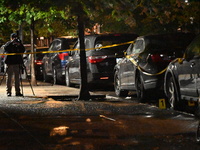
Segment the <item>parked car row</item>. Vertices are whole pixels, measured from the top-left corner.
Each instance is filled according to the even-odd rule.
[[[199,65],[199,51],[198,38],[193,42],[192,42],[196,35],[191,33],[170,33],[168,34],[163,34],[139,36],[136,34],[109,34],[89,35],[85,36],[85,42],[87,66],[87,73],[89,86],[95,85],[95,87],[99,85],[105,86],[114,85],[115,92],[117,96],[127,96],[130,91],[136,91],[138,99],[142,102],[146,102],[152,98],[160,98],[167,97],[168,107],[174,108],[178,108],[181,102],[181,99],[198,101],[200,93],[199,94],[200,81],[199,77],[200,72]],[[42,62],[43,65],[42,70],[43,77],[45,81],[53,80],[53,83],[64,83],[68,86],[80,85],[81,81],[80,74],[80,55],[79,50],[74,51],[53,53],[49,53],[44,56]],[[80,44],[78,39],[57,38],[52,43],[48,51],[57,51],[71,48],[76,49],[80,48]],[[119,46],[106,48],[101,46],[105,46],[122,43],[129,41],[134,41],[133,43]]]
[[[196,36],[192,34],[188,33],[177,33],[175,34],[152,35],[146,36],[138,37],[134,43],[130,45],[126,52],[125,56],[115,67],[114,78],[114,82],[115,92],[117,96],[127,96],[129,91],[136,91],[138,99],[142,102],[146,102],[152,98],[166,98],[167,106],[169,108],[181,110],[186,108],[188,106],[188,102],[194,102],[195,106],[199,106],[200,94],[200,35]]]
[[[173,33],[171,34],[147,35],[138,37],[133,44],[130,45],[126,52],[126,56],[115,66],[114,73],[114,82],[115,92],[117,96],[127,96],[130,91],[136,91],[138,99],[142,102],[148,101],[151,98],[160,97],[164,96],[163,84],[164,86],[164,73],[166,68],[171,61],[178,57],[182,57],[185,50],[189,43],[194,39],[195,35],[188,33]]]

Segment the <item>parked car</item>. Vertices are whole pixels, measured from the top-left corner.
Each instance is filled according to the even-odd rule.
[[[43,78],[45,82],[48,82],[52,80],[53,78],[53,82],[54,84],[59,83],[65,83],[64,76],[65,78],[65,65],[67,61],[68,57],[68,52],[56,52],[52,53],[46,53],[42,60],[43,66]],[[72,48],[74,44],[77,40],[77,38],[73,37],[68,37],[64,38],[57,38],[53,40],[49,47],[48,51],[55,51],[66,50]]]
[[[164,83],[164,90],[167,97],[168,103],[170,108],[177,109],[184,109],[185,103],[187,101],[191,101],[197,103],[199,102],[200,94],[200,36],[199,34],[188,47],[186,51],[183,58],[176,59],[176,60],[171,62],[169,65],[165,74]]]
[[[100,86],[102,85],[107,86],[113,85],[113,74],[114,66],[115,66],[118,59],[122,57],[124,52],[127,48],[128,44],[113,47],[101,48],[103,46],[109,46],[114,44],[118,44],[126,42],[132,41],[139,35],[135,34],[97,34],[93,35],[89,35],[85,36],[86,59],[87,63],[87,73],[88,79],[87,79],[89,87],[91,87],[95,84],[95,87]],[[70,56],[66,65],[65,73],[66,85],[69,86],[75,85],[80,85],[81,81],[80,74],[80,52],[81,51],[77,50],[76,51],[72,51],[70,52]],[[80,47],[79,41],[77,41],[74,47],[74,49],[79,49]]]
[[[35,69],[35,73],[36,79],[40,79],[40,81],[43,77],[42,70],[42,64],[43,66],[42,60],[45,54],[46,53],[39,53],[45,51],[46,51],[49,49],[46,47],[39,47],[35,49],[35,52],[37,52],[35,55],[34,53],[35,57],[34,63],[35,67],[34,65]],[[31,76],[31,55],[33,54],[28,54],[23,56],[24,60],[24,65],[26,70],[24,70],[24,73],[28,73],[25,75],[29,77]],[[30,52],[30,50],[26,50],[26,52]]]
[[[168,33],[170,34],[151,35],[141,36],[136,39],[134,43],[129,46],[126,52],[126,56],[115,66],[114,78],[114,82],[115,92],[117,96],[127,96],[130,91],[136,91],[139,102],[144,102],[151,98],[160,97],[164,95],[163,89],[164,73],[169,63],[173,60],[178,57],[182,57],[184,51],[189,44],[195,36],[195,35],[188,33]]]
[[[3,73],[5,70],[4,56],[5,57],[4,55],[0,55],[0,73]],[[3,44],[0,48],[0,54],[3,54],[4,52],[4,46]]]

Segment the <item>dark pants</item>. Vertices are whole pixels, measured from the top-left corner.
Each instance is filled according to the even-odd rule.
[[[20,80],[21,66],[20,64],[16,64],[14,65],[7,65],[7,69],[6,71],[7,75],[6,80],[7,89],[7,93],[12,93],[12,78],[14,74],[15,89],[17,95],[18,94],[20,93]]]

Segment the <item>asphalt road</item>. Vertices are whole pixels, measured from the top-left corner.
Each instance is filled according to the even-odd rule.
[[[0,97],[0,149],[19,150],[27,149],[32,150],[44,149],[51,150],[192,150],[200,149],[200,145],[197,144],[195,137],[198,121],[192,114],[165,109],[160,109],[154,104],[146,104],[138,103],[135,97],[131,98],[123,99],[116,98],[113,94],[113,91],[96,91],[91,94],[101,94],[106,95],[106,99],[102,99],[86,101],[77,101],[69,98],[63,99],[63,96],[77,94],[80,89],[74,88],[69,88],[59,85],[53,86],[41,83],[37,86],[33,86],[36,95],[32,96],[29,86],[25,83],[24,89],[25,95],[24,97],[6,97],[5,93],[1,92]],[[55,96],[61,95],[62,92],[62,100]],[[1,86],[1,90],[3,91],[5,87]]]

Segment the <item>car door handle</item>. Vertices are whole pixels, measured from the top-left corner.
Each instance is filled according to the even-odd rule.
[[[193,61],[190,66],[190,67],[194,67],[195,65],[195,63]]]

